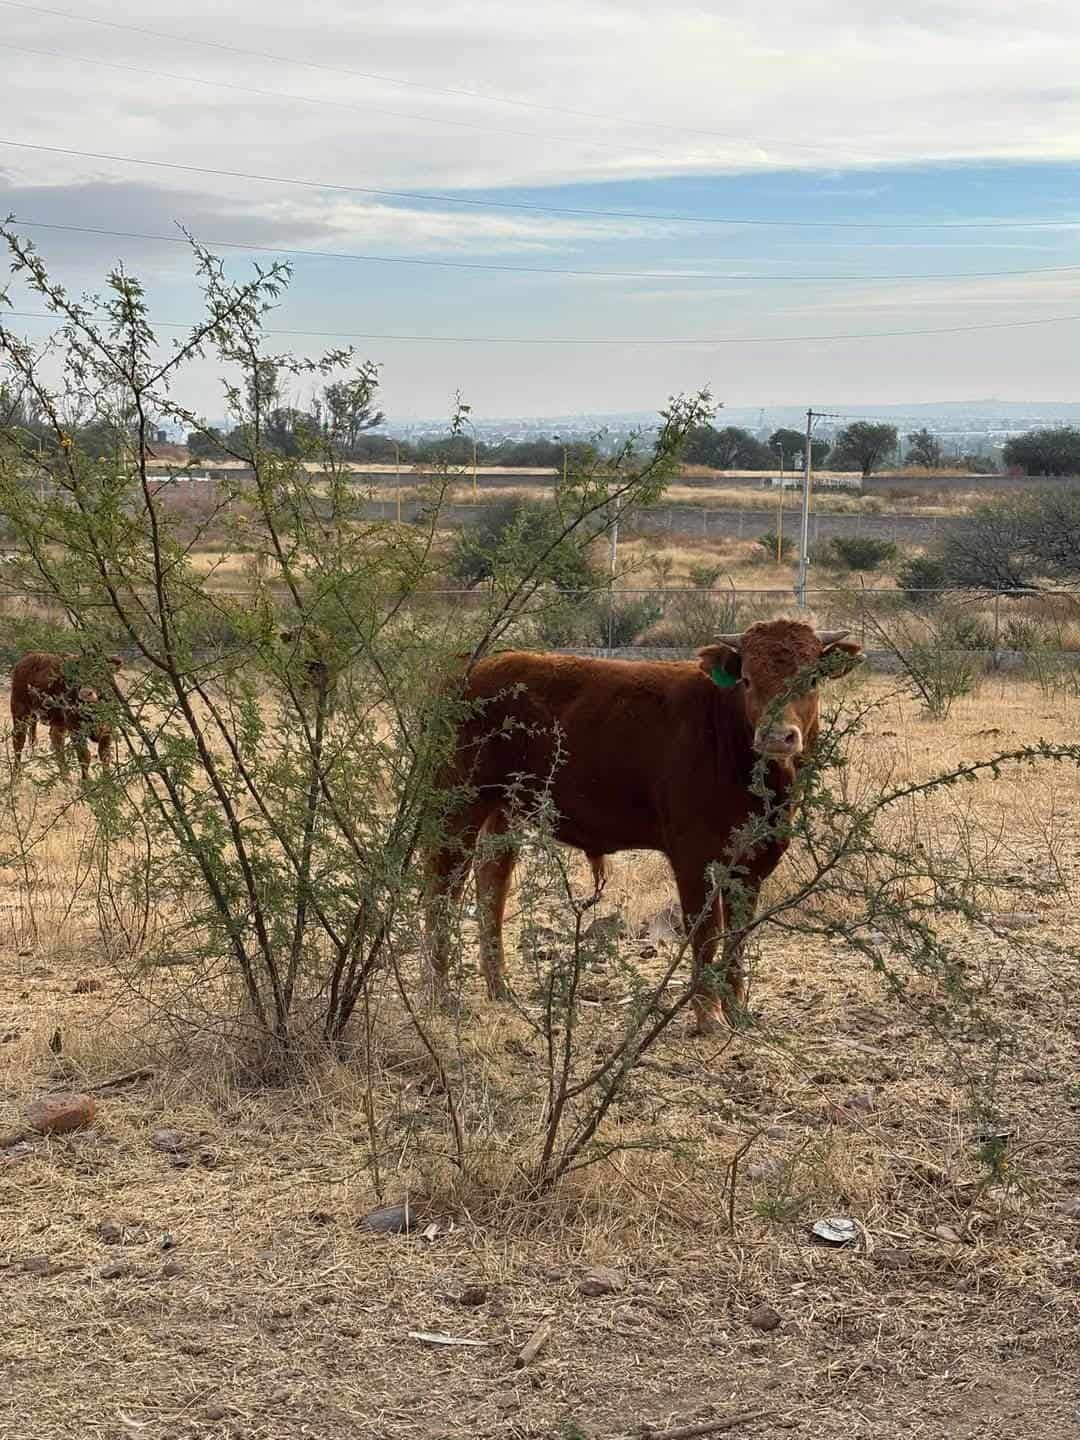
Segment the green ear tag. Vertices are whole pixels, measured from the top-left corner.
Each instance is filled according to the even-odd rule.
[[[738,678],[732,675],[720,667],[714,667],[711,671],[711,677],[715,685],[719,688],[733,688],[738,682]]]

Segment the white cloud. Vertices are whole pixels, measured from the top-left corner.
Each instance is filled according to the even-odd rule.
[[[774,0],[726,4],[723,11],[678,2],[660,12],[639,0],[587,7],[556,0],[544,7],[475,3],[449,9],[433,0],[409,0],[374,11],[331,0],[313,9],[275,0],[155,5],[119,0],[108,11],[113,20],[336,67],[386,74],[424,85],[482,91],[612,118],[597,119],[494,104],[397,85],[18,10],[5,10],[5,40],[78,58],[37,59],[12,52],[0,105],[4,133],[49,143],[191,163],[395,186],[538,184],[639,175],[984,158],[1066,158],[1080,154],[1080,94],[1074,84],[1080,7],[1051,0],[1025,5],[1021,21],[992,3],[906,6],[902,16],[876,0],[789,4]],[[316,98],[311,104],[114,70],[97,60]],[[21,180],[83,176],[87,166],[0,151]],[[174,189],[192,182],[160,171],[154,182]]]

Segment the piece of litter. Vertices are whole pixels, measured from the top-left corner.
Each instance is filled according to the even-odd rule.
[[[813,1236],[822,1243],[835,1246],[843,1246],[853,1243],[858,1237],[858,1227],[854,1221],[846,1217],[827,1217],[813,1223],[810,1228]]]
[[[484,1347],[491,1345],[492,1341],[456,1337],[440,1332],[408,1332],[408,1337],[426,1344],[445,1346]]]

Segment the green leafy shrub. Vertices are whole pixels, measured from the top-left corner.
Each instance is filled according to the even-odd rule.
[[[852,571],[876,571],[896,557],[897,547],[894,542],[871,537],[849,536],[836,536],[831,540],[830,545],[837,568]]]

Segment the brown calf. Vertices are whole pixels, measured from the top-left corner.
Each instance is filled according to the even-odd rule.
[[[83,778],[87,778],[90,764],[89,742],[95,742],[102,768],[108,772],[111,761],[113,738],[111,727],[94,716],[101,697],[97,691],[79,683],[76,672],[80,662],[79,655],[45,652],[30,652],[19,659],[12,672],[10,704],[12,720],[15,769],[19,769],[23,748],[28,738],[33,749],[38,721],[48,724],[51,743],[62,773],[66,778],[68,771],[65,743],[70,736],[77,755]],[[121,666],[121,658],[113,656],[107,659],[115,669]]]
[[[762,761],[772,805],[785,808],[797,767],[818,736],[817,675],[837,673],[860,660],[860,646],[840,633],[818,635],[805,623],[783,620],[754,624],[744,634],[723,636],[699,652],[698,662],[615,661],[522,652],[500,653],[477,662],[463,685],[472,713],[458,727],[454,755],[440,782],[469,794],[450,816],[444,841],[428,855],[430,947],[436,987],[444,986],[449,963],[447,909],[460,895],[479,840],[511,832],[513,809],[546,792],[552,801],[555,838],[586,853],[600,890],[605,855],[629,848],[663,852],[672,868],[693,950],[693,1002],[698,1032],[714,1029],[722,1011],[731,1019],[746,999],[740,928],[731,926],[735,908],[744,926],[761,885],[779,862],[788,843],[778,835],[745,854],[733,854],[733,836],[768,803],[753,788],[755,766]],[[477,858],[476,877],[482,965],[492,997],[505,993],[501,924],[516,856],[511,841]],[[709,871],[715,864],[740,866],[738,893],[715,893]],[[709,978],[719,942],[724,941],[719,980]]]

